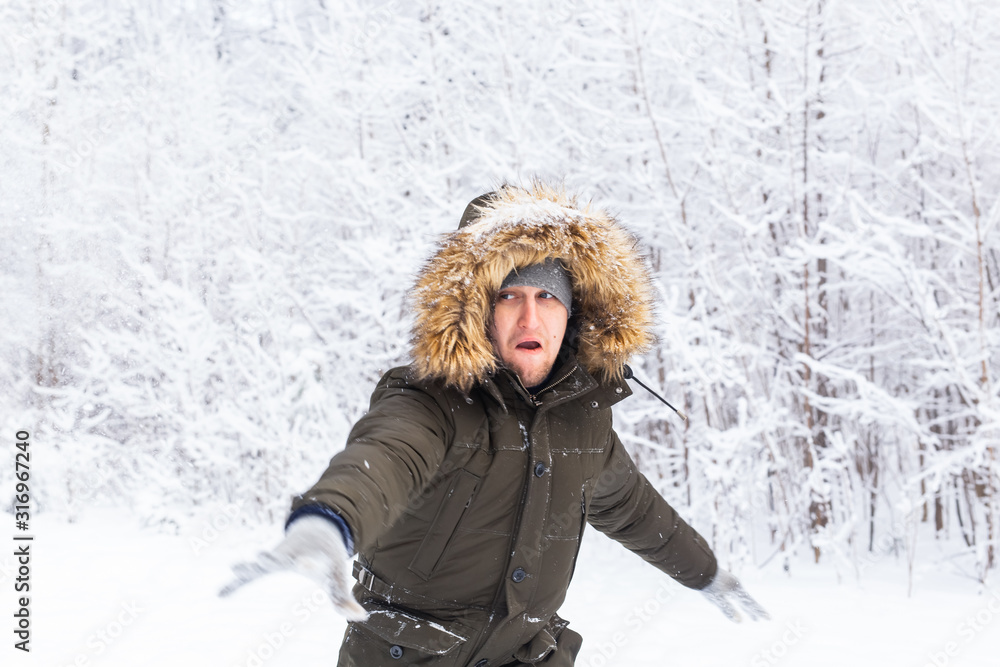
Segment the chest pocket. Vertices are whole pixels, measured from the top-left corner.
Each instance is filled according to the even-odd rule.
[[[466,470],[462,469],[457,471],[447,485],[436,514],[428,529],[409,566],[410,570],[425,580],[430,577],[442,555],[447,548],[462,518],[472,501],[481,481],[480,477]]]
[[[436,512],[408,567],[410,571],[425,580],[430,578],[454,537],[463,517],[474,499],[491,458],[486,450],[489,437],[488,419],[474,402],[451,410],[455,417],[455,435],[441,468],[447,476],[436,495],[438,499]]]

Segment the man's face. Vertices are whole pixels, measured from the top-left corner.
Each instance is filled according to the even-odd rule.
[[[516,372],[525,387],[536,386],[544,380],[552,369],[564,337],[568,318],[567,308],[549,292],[529,286],[516,286],[501,290],[496,301],[491,335],[499,355],[508,368]]]

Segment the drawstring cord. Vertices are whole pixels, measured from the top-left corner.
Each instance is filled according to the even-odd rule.
[[[686,414],[676,408],[657,393],[634,376],[631,368],[627,365],[623,365],[624,372],[623,374],[626,379],[631,379],[633,380],[657,398],[672,410],[684,421],[688,421]]]

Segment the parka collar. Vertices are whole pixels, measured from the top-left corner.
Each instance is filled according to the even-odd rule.
[[[535,395],[530,394],[513,372],[501,367],[481,383],[481,388],[506,411],[508,407],[506,397],[515,397],[538,409],[547,409],[592,392],[596,393],[591,402],[596,406],[609,407],[632,394],[624,380],[611,380],[610,383],[602,384],[583,368],[572,350],[564,347],[557,359],[556,372],[551,374],[552,380]]]

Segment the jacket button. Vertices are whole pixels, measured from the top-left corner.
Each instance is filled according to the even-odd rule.
[[[512,576],[512,580],[516,583],[520,583],[526,578],[527,574],[523,569],[519,567],[513,571]]]
[[[400,659],[403,655],[403,648],[397,645],[393,645],[389,651],[390,656],[394,659]]]
[[[541,477],[545,475],[547,468],[543,462],[537,462],[534,467],[534,473],[536,477]]]
[[[599,403],[597,401],[593,401],[591,404],[591,407],[596,409],[597,408],[599,407]]]
[[[488,660],[484,659],[483,659],[475,663],[475,667],[487,667],[488,663]]]

